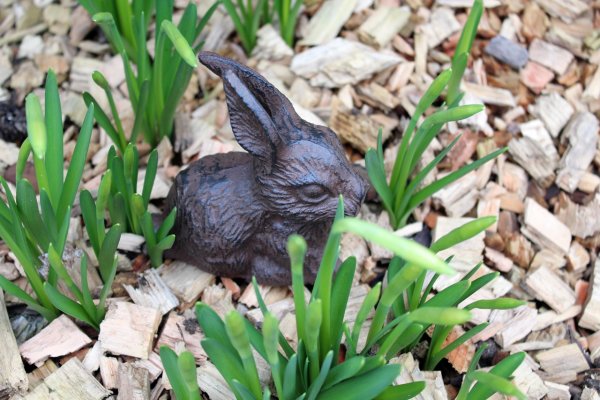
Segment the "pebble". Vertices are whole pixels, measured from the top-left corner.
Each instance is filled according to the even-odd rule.
[[[528,53],[526,48],[500,35],[498,35],[492,39],[486,47],[485,52],[502,62],[507,64],[515,69],[520,69],[528,62]]]

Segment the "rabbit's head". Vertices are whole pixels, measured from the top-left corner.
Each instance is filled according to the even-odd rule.
[[[351,166],[335,133],[326,127],[312,124],[300,118],[287,98],[269,82],[253,70],[234,61],[209,52],[200,52],[199,61],[222,78],[233,132],[239,144],[254,157],[254,166],[258,190],[270,211],[293,219],[315,221],[331,219],[335,213],[338,196],[343,195],[347,215],[356,215],[369,185]]]

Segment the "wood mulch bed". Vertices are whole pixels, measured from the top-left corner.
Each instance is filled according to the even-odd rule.
[[[477,294],[482,298],[509,296],[527,300],[527,305],[513,310],[476,312],[474,323],[487,321],[491,324],[475,338],[451,354],[438,372],[422,374],[412,354],[402,356],[403,381],[426,380],[428,385],[420,399],[452,399],[479,341],[486,341],[491,345],[483,360],[491,364],[511,352],[527,351],[529,356],[515,374],[515,383],[531,399],[599,399],[600,379],[600,175],[600,3],[596,0],[488,0],[464,82],[465,103],[485,103],[487,111],[462,122],[449,124],[427,150],[428,159],[462,132],[458,144],[430,178],[439,177],[504,145],[510,151],[439,192],[415,212],[413,222],[400,233],[427,243],[473,217],[495,215],[499,222],[484,233],[448,251],[460,276],[481,260],[487,270],[501,271],[500,278]],[[243,61],[259,71],[291,99],[304,119],[332,127],[343,141],[352,161],[362,163],[365,150],[376,145],[378,128],[383,127],[386,160],[391,167],[402,131],[421,94],[436,75],[448,66],[471,0],[326,0],[310,0],[299,21],[297,46],[290,50],[271,26],[262,27],[254,55],[248,59],[237,42],[229,17],[219,8],[210,22],[204,48]],[[157,353],[158,346],[186,347],[196,356],[200,386],[210,399],[228,399],[232,395],[198,343],[203,338],[191,308],[198,299],[213,306],[221,315],[237,307],[256,323],[262,318],[253,291],[243,282],[216,277],[180,262],[170,261],[154,271],[143,253],[143,238],[127,234],[120,243],[119,272],[114,285],[109,311],[99,333],[62,316],[47,325],[12,297],[0,295],[0,398],[46,399],[51,393],[65,399],[103,399],[118,390],[118,399],[168,399],[169,386]],[[113,89],[127,132],[133,122],[120,58],[114,56],[97,26],[74,0],[0,0],[0,173],[13,183],[17,152],[24,130],[23,98],[31,91],[41,93],[46,70],[52,68],[58,75],[67,129],[65,155],[67,164],[86,110],[80,93],[87,91],[104,98],[90,76],[95,69],[103,72]],[[157,212],[181,166],[206,155],[240,149],[232,137],[221,82],[201,66],[195,73],[177,115],[173,145],[165,139],[159,147],[160,167],[152,197]],[[391,254],[354,236],[343,238],[342,255],[356,255],[359,266],[351,303],[356,304],[383,275]],[[95,130],[82,187],[95,190],[104,171],[110,141],[104,132]],[[293,304],[289,288],[262,287],[263,295],[293,341]],[[0,244],[0,274],[27,288],[22,268],[4,244]],[[70,231],[73,246],[92,255],[76,209]],[[364,205],[360,217],[390,227],[377,202]],[[179,16],[188,0],[176,0]],[[351,320],[358,310],[350,306],[346,317]],[[436,290],[452,282],[439,280]],[[200,1],[201,12],[211,2]],[[148,146],[140,145],[142,154],[148,154]],[[33,180],[33,169],[25,172]]]

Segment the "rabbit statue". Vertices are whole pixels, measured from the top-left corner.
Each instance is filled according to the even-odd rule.
[[[167,199],[167,212],[177,206],[176,221],[173,230],[176,236],[175,244],[166,256],[184,261],[219,276],[250,279],[254,275],[260,283],[271,285],[288,285],[291,281],[290,261],[286,251],[287,238],[296,232],[306,239],[308,246],[305,262],[304,277],[309,284],[314,282],[326,240],[335,215],[339,194],[343,195],[346,215],[357,215],[368,187],[366,180],[351,166],[335,133],[326,127],[312,124],[300,118],[287,98],[257,72],[232,60],[210,52],[201,52],[198,60],[222,79],[234,137],[247,152],[234,152],[206,156],[190,164],[188,168],[179,173]]]

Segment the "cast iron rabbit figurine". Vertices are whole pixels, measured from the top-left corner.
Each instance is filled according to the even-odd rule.
[[[176,205],[177,215],[173,231],[177,236],[174,246],[166,255],[195,265],[218,276],[250,278],[254,275],[260,283],[272,285],[286,285],[291,283],[290,263],[286,250],[287,237],[296,232],[306,239],[309,248],[305,261],[305,280],[312,283],[315,279],[322,253],[335,213],[339,194],[343,194],[346,215],[356,215],[367,190],[367,183],[351,166],[335,133],[328,128],[309,123],[298,116],[289,100],[257,72],[230,59],[208,52],[201,52],[199,61],[222,78],[233,132],[238,142],[249,153],[237,152],[207,156],[194,162],[185,170],[179,173],[167,199],[167,212]]]

